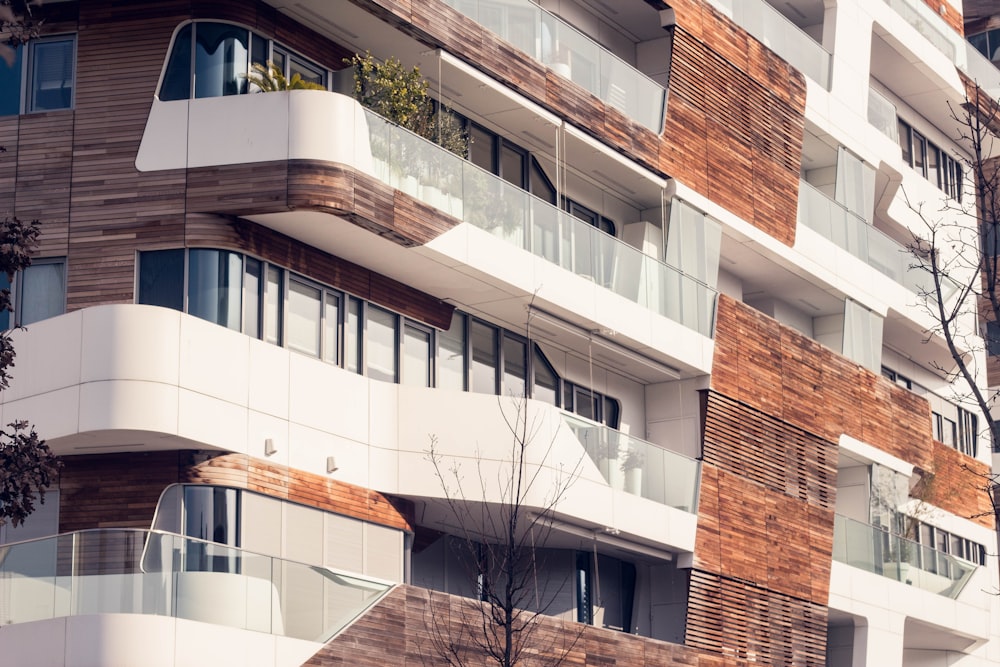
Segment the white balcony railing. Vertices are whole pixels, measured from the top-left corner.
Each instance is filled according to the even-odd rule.
[[[662,86],[571,25],[528,0],[445,0],[446,3],[557,73],[573,81],[609,105],[617,108],[630,118],[658,134],[662,131],[666,102],[666,91]]]
[[[709,0],[717,7],[753,36],[825,89],[829,90],[830,83],[832,56],[816,41],[775,9],[765,0]]]
[[[77,615],[106,614],[142,614],[179,618],[323,643],[376,602],[391,588],[390,584],[363,577],[337,573],[328,569],[248,552],[241,549],[167,533],[129,529],[104,529],[74,532],[0,547],[0,624],[6,625]]]
[[[452,216],[469,223],[550,262],[558,265],[648,309],[709,337],[713,335],[717,291],[702,282],[610,235],[464,159],[370,112],[366,112],[374,175],[388,184]]]

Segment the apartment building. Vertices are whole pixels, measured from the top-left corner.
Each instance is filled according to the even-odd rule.
[[[59,480],[24,526],[0,529],[0,662],[22,665],[441,665],[441,637],[471,646],[476,624],[461,612],[490,584],[453,548],[471,533],[484,547],[500,538],[488,521],[510,499],[502,482],[519,469],[535,481],[520,509],[544,531],[527,606],[541,612],[528,661],[554,657],[589,665],[818,665],[864,667],[1000,664],[1000,605],[996,530],[988,496],[975,488],[993,465],[982,417],[945,379],[951,358],[919,296],[927,286],[905,244],[923,227],[915,202],[961,224],[973,204],[967,158],[951,116],[973,80],[989,91],[991,66],[963,37],[963,9],[956,0],[294,0],[46,1],[43,30],[0,75],[0,214],[41,221],[35,263],[14,278],[16,378],[0,398],[3,420],[29,419],[65,463]],[[464,156],[447,151],[359,105],[346,60],[365,53],[417,67],[470,139]],[[321,90],[258,91],[248,76],[256,62],[317,84]]]

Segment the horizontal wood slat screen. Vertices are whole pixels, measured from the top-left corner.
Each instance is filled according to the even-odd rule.
[[[471,600],[402,584],[313,656],[305,665],[309,667],[331,667],[343,665],[354,667],[384,667],[388,665],[441,665],[445,663],[437,649],[450,640],[458,644],[466,667],[487,667],[492,664],[474,646],[470,633],[481,632],[482,619]],[[523,654],[525,667],[549,665],[562,658],[561,665],[615,667],[661,666],[724,667],[747,664],[727,659],[713,652],[540,615],[530,647]]]
[[[827,606],[779,594],[747,583],[694,569],[691,575],[691,590],[688,609],[686,642],[688,646],[721,652],[730,665],[760,664],[786,667],[824,665],[826,660]]]

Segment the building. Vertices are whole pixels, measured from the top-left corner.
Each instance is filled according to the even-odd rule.
[[[530,424],[523,466],[539,483],[525,499],[527,514],[546,528],[545,565],[531,572],[545,607],[534,652],[572,651],[574,664],[915,666],[1000,664],[997,535],[987,496],[974,488],[993,463],[980,418],[933,369],[951,358],[918,299],[923,284],[904,243],[922,223],[907,201],[970,205],[966,148],[957,143],[950,113],[985,62],[963,39],[962,7],[949,1],[793,0],[298,0],[291,2],[48,0],[42,36],[18,50],[15,65],[0,75],[0,212],[42,222],[37,260],[15,279],[16,379],[0,397],[4,420],[30,419],[66,463],[57,487],[23,527],[1,530],[0,657],[17,665],[385,665],[435,661],[435,637],[463,631],[459,610],[489,583],[469,579],[451,545],[468,529],[491,535],[450,508],[427,451],[464,477],[459,513],[504,505],[494,481],[508,475],[519,424]],[[433,97],[452,109],[472,140],[465,160],[366,112],[351,96],[345,58],[365,52],[419,66]],[[246,76],[252,63],[271,62],[326,89],[255,93]]]

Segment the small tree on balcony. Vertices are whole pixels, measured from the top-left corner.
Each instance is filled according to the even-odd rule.
[[[435,104],[429,93],[429,84],[421,75],[418,67],[408,68],[393,56],[383,62],[376,59],[369,51],[345,61],[355,68],[354,97],[364,106],[394,123],[423,137],[462,157],[466,156],[469,141],[467,133],[452,111],[442,104]]]

